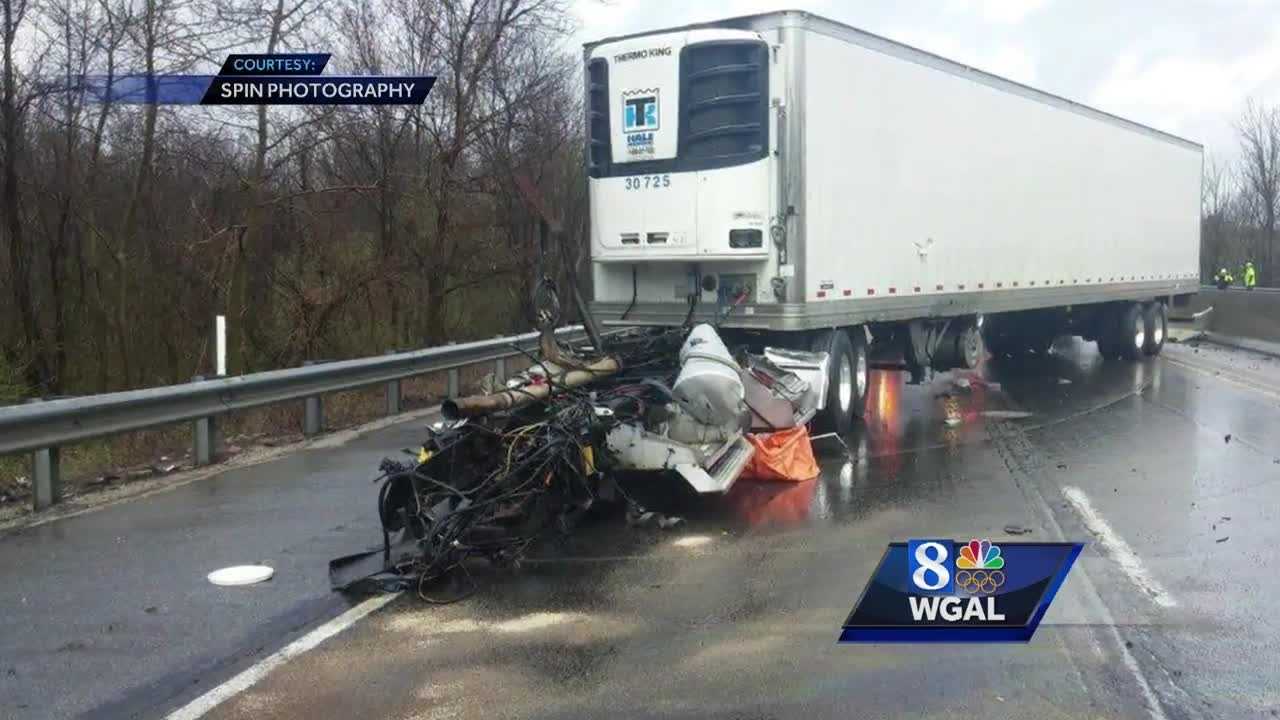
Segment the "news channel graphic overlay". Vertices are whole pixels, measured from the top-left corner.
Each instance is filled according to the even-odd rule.
[[[220,71],[218,76],[312,76],[321,74],[331,58],[330,53],[298,53],[294,54],[229,54]]]
[[[918,539],[890,544],[862,594],[844,624],[840,639],[841,643],[985,643],[1029,641],[1084,546],[1079,543],[994,543],[989,540]]]
[[[109,76],[85,76],[82,86],[90,100],[101,103],[181,105],[422,105],[435,81],[434,76],[368,76],[360,75],[326,76],[322,74],[331,57],[329,53],[293,53],[289,54],[231,54],[224,62],[218,75],[168,75],[128,74]]]

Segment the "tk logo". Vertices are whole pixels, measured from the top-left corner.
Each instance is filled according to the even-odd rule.
[[[659,115],[658,94],[657,89],[632,91],[623,93],[623,107],[624,133],[649,132],[657,130],[659,126]]]

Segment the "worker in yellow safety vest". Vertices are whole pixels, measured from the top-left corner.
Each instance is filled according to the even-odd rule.
[[[1256,285],[1256,271],[1251,261],[1247,261],[1243,273],[1243,279],[1244,285],[1247,290],[1253,290]]]
[[[1233,281],[1233,278],[1224,266],[1214,277],[1214,282],[1218,289],[1223,290],[1227,289]]]

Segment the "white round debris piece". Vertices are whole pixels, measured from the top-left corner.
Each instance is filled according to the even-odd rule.
[[[223,568],[208,574],[207,579],[213,584],[221,586],[240,586],[256,584],[270,579],[275,573],[272,567],[261,565],[243,565]]]

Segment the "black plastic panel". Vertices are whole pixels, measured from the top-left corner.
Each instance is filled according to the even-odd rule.
[[[588,63],[586,76],[587,82],[586,124],[587,136],[587,156],[588,176],[593,177],[607,176],[611,161],[608,66],[604,58],[595,58]]]

